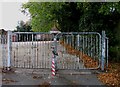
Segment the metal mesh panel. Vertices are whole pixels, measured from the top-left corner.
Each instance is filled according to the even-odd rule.
[[[12,41],[12,66],[16,67],[27,68],[51,68],[51,60],[52,58],[51,45],[53,42],[53,35],[46,33],[48,34],[43,33],[45,34],[37,33],[15,33],[15,39],[13,43]]]
[[[101,44],[100,35],[96,33],[73,33],[71,34],[67,33],[63,33],[57,36],[61,38],[59,39],[58,44],[58,50],[59,48],[58,53],[59,51],[58,61],[59,63],[58,64],[59,68],[64,69],[84,69],[88,68],[90,69],[94,68],[94,69],[99,67],[100,63],[100,59],[101,55],[100,50],[101,52],[100,46]],[[62,65],[62,66],[59,65],[63,64]]]

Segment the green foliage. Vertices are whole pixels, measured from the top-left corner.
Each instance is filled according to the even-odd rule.
[[[99,8],[99,12],[105,15],[109,15],[113,13],[115,11],[119,12],[120,14],[120,2],[110,2],[108,3],[102,3],[102,5],[100,9]]]
[[[16,28],[18,29],[14,31],[18,32],[16,31],[21,32],[31,32],[32,30],[32,29],[29,22],[24,23],[26,22],[23,21],[20,21],[18,26]]]
[[[101,4],[99,3],[83,3],[82,10],[83,8],[82,14],[79,21],[79,30],[82,31],[96,31],[101,30],[101,28],[103,25],[102,14],[101,16],[98,12]]]
[[[87,3],[73,2],[35,2],[28,2],[28,3],[23,5],[23,12],[28,9],[31,15],[31,20],[32,30],[35,31],[46,32],[48,31],[55,25],[60,31],[65,32],[71,32],[90,31],[95,31],[100,32],[103,30],[105,30],[108,38],[109,38],[110,54],[113,54],[109,56],[118,56],[113,60],[119,60],[120,58],[120,56],[118,52],[120,47],[120,35],[119,37],[120,29],[120,2],[111,2],[107,3],[101,2],[97,3],[93,3],[85,2]]]
[[[109,57],[110,55],[110,60],[113,61],[119,62],[120,60],[120,46],[110,46],[109,53],[110,51]]]
[[[54,16],[57,16],[53,13],[59,10],[61,8],[62,4],[65,4],[63,3],[46,2],[43,2],[45,3],[39,2],[28,2],[28,3],[23,5],[23,9],[24,7],[23,12],[26,12],[24,10],[27,9],[28,9],[30,13],[32,18],[31,23],[33,31],[47,32],[48,31],[52,28],[55,22],[55,20],[56,20],[58,19]],[[57,26],[57,23],[56,24]]]

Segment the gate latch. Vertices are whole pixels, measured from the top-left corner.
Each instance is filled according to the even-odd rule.
[[[52,51],[54,55],[58,56],[58,53],[57,52],[53,50],[54,51]]]
[[[52,53],[57,56],[58,56],[58,54],[55,50],[54,48],[56,47],[52,46],[51,49],[52,47]]]

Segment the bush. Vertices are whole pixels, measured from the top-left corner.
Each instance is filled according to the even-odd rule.
[[[109,50],[110,61],[111,60],[117,62],[119,62],[120,60],[120,46],[113,46],[115,47],[111,46]]]

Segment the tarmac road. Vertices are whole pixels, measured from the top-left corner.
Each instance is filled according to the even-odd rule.
[[[79,71],[83,69],[84,69],[83,63],[79,61],[79,59],[77,56],[68,54],[65,50],[64,46],[63,48],[58,42],[58,46],[57,48],[58,52],[57,61],[59,70],[54,78],[51,77],[51,62],[52,54],[51,47],[53,43],[52,41],[48,41],[44,42],[45,41],[42,41],[38,42],[14,42],[12,45],[12,66],[17,67],[19,68],[14,68],[13,72],[2,73],[2,80],[3,86],[1,87],[7,87],[12,86],[10,87],[24,86],[33,87],[38,87],[44,83],[47,83],[53,86],[61,85],[66,87],[67,86],[81,86],[79,85],[86,86],[94,86],[103,85],[97,78],[96,74],[95,74],[88,70],[89,71]],[[34,68],[32,69],[25,69],[27,68]],[[39,69],[34,69],[37,68]],[[48,68],[50,69],[47,69]]]
[[[29,86],[31,87],[32,84],[32,87],[39,87],[37,86],[41,85],[45,83],[48,84],[52,86],[57,86],[61,85],[66,87],[67,86],[76,86],[74,87],[79,86],[77,87],[82,86],[88,87],[97,86],[104,86],[103,83],[102,83],[98,80],[96,75],[98,74],[92,73],[92,71],[83,71],[67,70],[59,70],[54,78],[51,77],[51,70],[47,69],[18,69],[18,68],[13,71],[15,72],[3,73],[3,87],[7,87],[12,86],[12,87],[23,86],[23,87],[25,86]]]

